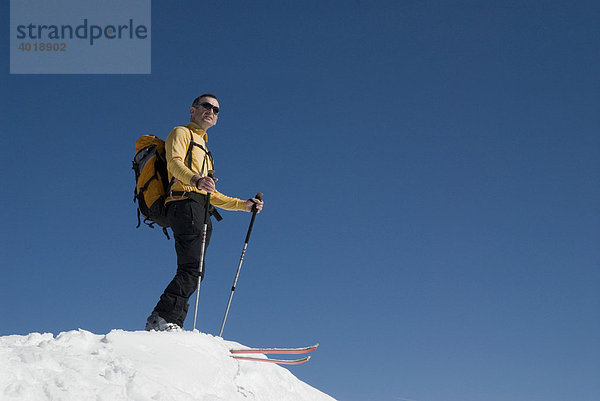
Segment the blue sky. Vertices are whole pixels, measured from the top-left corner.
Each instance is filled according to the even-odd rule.
[[[224,336],[251,346],[297,346],[322,343],[310,364],[292,368],[293,374],[340,400],[491,401],[588,401],[600,399],[600,301],[599,134],[600,7],[597,2],[345,1],[228,2],[183,1],[152,3],[152,73],[148,75],[9,75],[9,38],[0,41],[5,54],[1,102],[3,191],[0,289],[1,335],[64,331],[81,328],[97,333],[140,329],[175,270],[174,245],[157,230],[136,227],[131,161],[137,136],[149,132],[165,138],[173,126],[187,123],[189,104],[199,93],[218,93],[222,109],[219,124],[208,132],[221,192],[244,199],[264,191],[265,209],[257,218]],[[251,215],[225,211],[223,221],[215,225],[200,302],[199,329],[217,335]],[[2,2],[1,13],[8,19],[8,2]]]

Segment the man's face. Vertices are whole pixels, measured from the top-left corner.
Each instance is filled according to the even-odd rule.
[[[196,123],[205,131],[209,128],[213,126],[217,123],[218,115],[214,111],[213,107],[220,107],[217,99],[210,97],[202,97],[198,102],[198,104],[190,109],[191,121]]]

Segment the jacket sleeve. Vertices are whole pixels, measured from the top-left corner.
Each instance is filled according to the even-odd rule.
[[[211,195],[210,201],[212,205],[227,210],[231,210],[244,211],[245,209],[246,201],[240,199],[227,196],[215,190]]]
[[[189,130],[183,127],[175,127],[168,136],[165,142],[165,148],[167,163],[167,168],[170,174],[176,179],[180,181],[185,185],[189,185],[191,178],[196,174],[185,165],[185,159],[190,143],[190,139]]]

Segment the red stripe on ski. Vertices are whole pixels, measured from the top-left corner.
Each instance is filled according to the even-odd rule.
[[[240,360],[263,362],[273,363],[287,365],[295,365],[305,363],[312,357],[308,356],[300,359],[290,360],[286,360],[266,358],[251,357],[234,355],[229,355],[233,358]]]
[[[238,349],[232,349],[229,351],[233,354],[301,354],[311,352],[315,350],[320,345],[318,344],[312,346],[299,348],[260,348]]]

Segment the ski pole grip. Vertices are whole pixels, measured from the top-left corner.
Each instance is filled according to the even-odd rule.
[[[263,195],[263,193],[259,192],[258,192],[255,197],[256,199],[261,200],[261,199]],[[252,208],[252,212],[255,213],[257,212],[256,204],[254,204]]]
[[[208,170],[207,176],[211,178],[214,178],[214,170]]]

